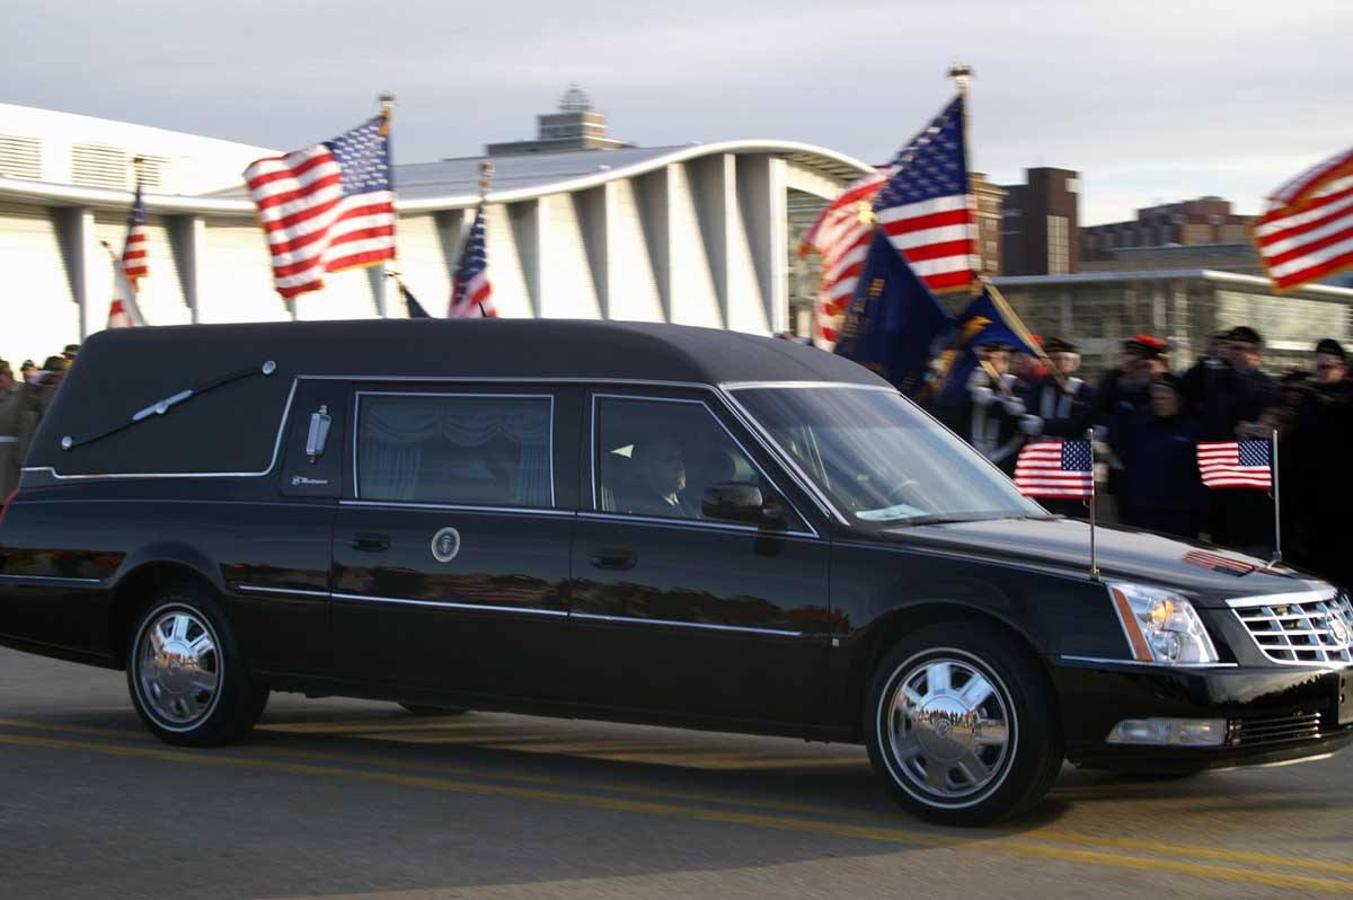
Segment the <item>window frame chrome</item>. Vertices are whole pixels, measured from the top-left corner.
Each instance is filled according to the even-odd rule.
[[[383,396],[473,398],[478,399],[488,397],[519,399],[548,400],[549,407],[547,459],[549,468],[548,479],[550,494],[550,506],[544,507],[531,505],[509,506],[485,505],[480,509],[538,511],[545,510],[557,511],[555,456],[556,396],[553,390],[532,394],[497,392],[386,391],[353,389],[352,442],[352,498],[341,498],[362,501],[359,485],[359,464],[360,406],[363,396]],[[370,502],[384,505],[407,503],[413,503],[428,508],[455,508],[466,510],[474,504],[457,504],[419,503],[419,501],[373,500],[366,498]]]
[[[79,481],[125,479],[180,479],[203,478],[259,478],[271,475],[275,470],[280,459],[282,446],[296,394],[302,377],[298,375],[293,377],[275,436],[272,457],[267,467],[259,471],[211,472],[115,473],[92,473],[64,475],[56,471],[54,466],[23,467],[21,475],[40,475],[44,473],[56,481]]]

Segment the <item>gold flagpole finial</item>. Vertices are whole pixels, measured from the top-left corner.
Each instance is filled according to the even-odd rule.
[[[381,116],[383,120],[380,131],[382,136],[388,136],[390,132],[390,123],[396,99],[395,94],[388,92],[381,93],[378,98],[381,108]]]
[[[958,64],[956,63],[949,68],[946,73],[946,77],[954,80],[960,95],[966,98],[970,81],[974,73],[972,67],[965,64]]]
[[[480,203],[482,206],[491,187],[494,173],[494,167],[491,161],[487,160],[481,161],[479,169],[479,185]]]

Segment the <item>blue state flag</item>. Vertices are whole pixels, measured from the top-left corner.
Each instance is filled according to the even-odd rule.
[[[959,317],[956,337],[946,352],[951,356],[947,367],[945,381],[938,400],[940,406],[955,405],[961,401],[970,376],[979,363],[978,347],[991,344],[1006,345],[1033,355],[1038,355],[1038,350],[1025,339],[1023,325],[1016,320],[1012,321],[1013,312],[1007,317],[1005,304],[999,304],[985,287],[982,294],[973,300]]]
[[[860,363],[883,376],[906,394],[912,394],[920,387],[937,343],[949,334],[954,318],[936,299],[890,242],[886,233],[880,227],[874,234],[859,281],[846,312],[834,352]]]

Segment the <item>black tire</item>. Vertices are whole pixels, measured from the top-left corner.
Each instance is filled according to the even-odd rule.
[[[1046,795],[1064,762],[1059,722],[1050,681],[1036,659],[1009,633],[986,623],[966,621],[929,625],[908,636],[886,651],[875,668],[864,705],[864,732],[871,763],[902,806],[920,818],[939,824],[968,827],[985,825],[1026,811]],[[923,703],[907,701],[916,714],[892,709],[903,682]],[[958,696],[968,684],[974,685],[973,697],[981,697],[989,687],[988,698],[966,708]],[[932,691],[930,670],[945,684]],[[1001,733],[1002,718],[1006,737],[998,749],[994,742]],[[939,785],[930,784],[931,766]],[[922,683],[926,694],[916,695]]]
[[[470,711],[467,707],[455,706],[435,706],[423,704],[405,703],[398,704],[408,712],[416,716],[455,716],[464,714]]]
[[[130,634],[127,652],[127,681],[133,704],[148,729],[165,743],[187,746],[219,746],[239,741],[248,734],[266,706],[269,691],[251,676],[236,637],[217,601],[209,592],[190,584],[165,588],[156,595]],[[157,628],[160,642],[169,649],[157,654],[150,650],[152,628]],[[193,650],[208,645],[199,643],[205,634],[212,646],[207,650]],[[178,622],[188,622],[181,636],[175,630]],[[210,677],[213,686],[209,693],[203,685]]]

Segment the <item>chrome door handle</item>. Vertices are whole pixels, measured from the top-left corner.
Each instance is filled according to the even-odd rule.
[[[389,535],[373,534],[358,534],[351,539],[351,548],[363,552],[382,552],[388,550],[391,542]]]
[[[602,548],[591,556],[591,564],[596,568],[612,570],[630,570],[637,564],[637,556],[634,551],[622,548]]]

